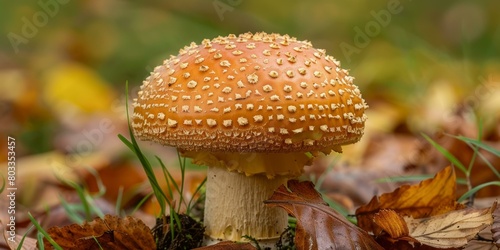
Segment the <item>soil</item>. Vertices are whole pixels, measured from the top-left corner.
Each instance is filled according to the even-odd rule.
[[[153,228],[152,231],[154,238],[157,243],[157,249],[160,250],[189,249],[200,247],[203,241],[205,227],[204,226],[189,216],[184,214],[177,214],[178,219],[180,222],[180,229],[177,222],[172,225],[174,230],[172,238],[171,224],[170,226],[171,216],[156,219],[156,224]]]

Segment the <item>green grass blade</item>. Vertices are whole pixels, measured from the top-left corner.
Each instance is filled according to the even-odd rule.
[[[402,182],[418,182],[426,180],[434,177],[434,175],[412,175],[408,176],[401,176],[389,177],[379,178],[374,181],[377,183],[381,183]],[[462,178],[456,178],[456,183],[462,185],[467,185],[467,183],[466,179]]]
[[[374,181],[377,183],[382,183],[401,182],[414,182],[421,181],[432,178],[435,175],[412,175],[408,176],[401,176],[387,177],[379,178]]]
[[[348,218],[349,213],[348,210],[344,209],[346,208],[344,207],[337,202],[331,199],[325,195],[322,195],[323,200],[332,208],[337,212],[343,216],[343,217]]]
[[[43,234],[39,233],[37,233],[38,247],[39,245],[38,249],[40,250],[44,250],[46,248],[44,248],[45,246],[43,242],[43,238],[44,238]]]
[[[93,198],[86,190],[85,193],[85,197],[87,200],[87,202],[90,206],[92,212],[93,212],[91,216],[88,219],[89,221],[93,219],[94,215],[93,217],[94,214],[101,218],[105,218],[103,217],[105,216],[101,209],[97,206],[96,206]]]
[[[494,182],[489,182],[481,184],[471,189],[461,196],[458,200],[458,202],[462,202],[467,199],[481,189],[485,187],[492,186],[500,186],[500,181],[492,181]]]
[[[140,209],[141,206],[154,194],[152,193],[151,193],[147,195],[140,200],[134,208],[130,214],[131,215],[132,215],[139,209]]]
[[[422,133],[422,136],[435,148],[444,156],[455,166],[468,176],[470,173],[470,171],[454,156],[446,149],[437,143],[428,136]]]
[[[469,143],[473,145],[483,149],[495,155],[495,156],[500,157],[500,150],[498,150],[488,145],[481,141],[474,139],[462,136],[454,136],[454,137],[467,143]]]
[[[180,194],[180,198],[178,210],[177,212],[179,212],[181,207],[181,204],[185,202],[183,194],[184,190],[185,173],[186,163],[186,158],[182,158],[182,160],[181,161],[181,156],[178,150],[177,151],[178,161],[179,161],[181,172],[181,185],[179,193]]]
[[[162,160],[157,156],[154,157],[159,161],[157,162],[159,162],[163,172],[165,180],[167,181],[167,186],[168,184],[169,188],[171,183],[177,191],[178,192],[180,192],[180,190],[172,175],[171,176],[170,172],[164,164]],[[174,195],[172,192],[171,188],[168,189],[170,197],[173,199]]]
[[[42,234],[53,247],[57,250],[63,250],[63,248],[58,245],[50,236],[41,226],[36,219],[32,216],[30,212],[28,212],[28,216],[30,220],[38,231],[38,232]],[[42,240],[38,242],[42,242],[42,246],[43,244],[43,240]]]
[[[163,203],[167,198],[166,196],[163,192],[155,176],[152,166],[139,148],[131,131],[130,130],[131,136],[131,142],[128,143],[132,145],[131,146],[132,150],[136,155],[139,159],[148,178],[148,179],[152,186],[155,193],[155,195],[159,201],[159,203],[161,199]],[[120,140],[124,141],[128,141],[127,139],[120,134],[119,136]]]
[[[479,118],[476,116],[477,119],[476,119],[478,131],[477,141],[478,139],[478,141],[482,139],[483,137],[483,119],[479,117]]]
[[[56,175],[56,178],[62,183],[70,187],[75,190],[80,199],[82,208],[87,220],[91,220],[94,214],[102,218],[104,215],[102,211],[98,207],[93,204],[94,197],[102,197],[106,192],[106,188],[96,170],[90,167],[85,168],[89,173],[93,175],[96,181],[98,189],[98,194],[91,195],[80,185],[75,182],[61,178],[61,177]],[[65,209],[68,214],[75,222],[79,222],[82,220],[79,216],[75,214],[74,209],[70,209],[70,207],[66,201],[61,197],[60,197],[62,204],[66,204]]]
[[[126,138],[122,135],[120,134],[118,134],[118,137],[122,142],[123,143],[135,154],[135,150],[133,144]]]
[[[96,169],[89,167],[87,167],[86,170],[90,172],[95,179],[97,185],[98,191],[98,193],[93,195],[93,196],[98,197],[102,197],[106,192],[106,186],[103,184],[102,179]]]
[[[130,143],[123,135],[119,134],[118,136],[120,140],[126,144],[138,158],[145,172],[152,187],[155,196],[160,206],[161,212],[163,216],[165,214],[165,210],[166,204],[171,205],[167,197],[161,188],[155,176],[155,174],[151,165],[144,155],[142,153],[138,147],[134,139]],[[133,138],[132,132],[130,131],[131,138]],[[130,123],[128,128],[130,129]]]
[[[175,230],[174,219],[175,211],[171,206],[170,209],[170,220],[169,224],[171,235],[171,239],[174,239],[175,237]]]
[[[96,243],[100,250],[104,250],[100,244],[100,243],[96,237],[94,236],[92,236],[92,237]]]
[[[182,228],[181,221],[178,215],[175,211],[176,210],[172,208],[171,211],[170,215],[171,223],[170,223],[171,225],[175,223],[175,224],[180,232]],[[173,221],[174,223],[171,222]]]
[[[166,204],[171,205],[165,194],[162,190],[155,176],[154,172],[150,163],[144,155],[138,145],[133,133],[130,121],[128,106],[128,94],[129,96],[128,87],[128,82],[126,82],[126,97],[125,95],[126,103],[126,111],[128,130],[129,130],[130,142],[125,137],[120,134],[118,136],[122,142],[124,142],[135,154],[138,158],[144,170],[153,189],[155,195],[160,206],[162,216],[165,215],[165,210]]]
[[[192,196],[188,203],[187,208],[186,214],[189,215],[192,208],[191,205],[193,201],[196,196],[201,190],[202,188],[205,184],[207,180],[207,177],[205,177],[203,181],[199,184]]]
[[[480,140],[479,136],[478,139],[474,139],[462,136],[451,136],[453,137],[464,142],[475,151],[474,153],[478,155],[483,161],[498,178],[500,178],[500,172],[486,159],[482,153],[476,149],[480,148],[489,152],[499,157],[500,157],[500,150],[498,150],[486,144]]]
[[[75,190],[80,199],[82,208],[87,219],[88,220],[90,220],[92,216],[91,207],[85,194],[85,190],[78,184],[75,182],[61,178],[60,176],[56,176],[56,177],[59,181],[65,185],[70,187]],[[71,210],[67,210],[67,212],[69,211]]]
[[[181,184],[180,188],[179,186],[160,158],[157,156],[155,156],[159,162],[162,168],[164,176],[167,181],[167,183],[170,188],[170,183],[173,183],[172,184],[179,195],[179,204],[177,209],[177,213],[179,213],[180,212],[181,204],[185,202],[184,199],[183,195],[184,177],[184,173],[185,169],[182,167],[182,163],[179,158],[179,162],[181,166]],[[173,199],[174,197],[173,192],[172,194],[171,189],[169,189],[170,195]]]
[[[478,148],[474,146],[471,146],[471,147],[473,151],[473,153],[469,162],[468,168],[469,170],[469,172],[471,172],[475,162],[476,162],[476,159],[478,155]]]
[[[498,178],[500,179],[500,173],[491,163],[483,154],[479,152],[478,154],[479,156],[488,167],[497,177]]]
[[[82,224],[84,220],[84,219],[80,217],[73,207],[73,206],[68,203],[61,195],[60,198],[61,205],[64,209],[66,213],[66,214],[70,219],[72,221],[78,224]]]
[[[90,206],[86,197],[84,193],[85,192],[81,186],[71,181],[66,181],[66,184],[73,188],[77,192],[77,196],[78,195],[85,214],[85,216],[87,220],[91,220],[91,211]]]
[[[123,186],[120,186],[119,188],[115,206],[115,214],[120,215],[122,203],[123,201],[123,194],[124,190]]]
[[[340,158],[340,155],[336,155],[325,170],[317,179],[314,183],[315,183],[315,188],[319,191],[320,187],[321,189],[322,184],[326,178],[328,173],[331,171],[336,164]]]
[[[17,246],[16,250],[22,250],[22,247],[24,243],[24,241],[27,235],[31,232],[34,227],[34,225],[32,225],[24,234],[20,241],[18,246]]]

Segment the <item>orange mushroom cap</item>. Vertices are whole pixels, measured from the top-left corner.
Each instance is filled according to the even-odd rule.
[[[333,149],[338,151],[341,145],[357,142],[362,136],[366,117],[364,111],[368,107],[348,71],[340,67],[340,62],[325,54],[325,50],[313,48],[310,42],[298,40],[287,35],[259,33],[246,33],[238,36],[232,35],[203,41],[200,45],[194,43],[181,49],[178,56],[172,56],[154,70],[144,82],[133,105],[132,126],[137,137],[194,152],[246,152],[269,153],[304,152],[321,151],[328,153]]]

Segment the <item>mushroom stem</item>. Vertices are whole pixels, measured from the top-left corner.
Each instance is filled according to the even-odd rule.
[[[219,240],[242,241],[246,240],[241,237],[247,235],[259,241],[275,243],[287,225],[287,213],[282,209],[268,207],[262,202],[270,197],[276,188],[283,184],[286,184],[287,178],[283,176],[277,176],[273,179],[269,179],[264,175],[258,175],[248,176],[234,172],[230,172],[225,169],[218,167],[209,167],[207,172],[206,195],[204,222],[206,229],[206,234],[209,238],[207,242],[215,242]]]

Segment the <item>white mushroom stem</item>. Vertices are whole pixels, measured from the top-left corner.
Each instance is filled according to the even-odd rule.
[[[272,208],[265,205],[263,201],[268,199],[279,186],[286,183],[289,177],[298,176],[303,172],[303,166],[311,164],[312,158],[304,153],[246,153],[224,152],[197,152],[180,150],[181,155],[190,158],[196,164],[209,166],[207,175],[205,211],[204,218],[205,232],[208,238],[206,243],[215,243],[222,240],[239,241],[249,241],[242,237],[246,235],[258,240],[260,246],[273,248],[280,235],[287,226],[287,213],[279,208]]]
[[[206,228],[206,235],[211,238],[207,241],[215,242],[220,240],[241,241],[246,241],[242,236],[247,235],[252,237],[260,242],[269,242],[274,244],[287,226],[287,213],[283,210],[279,208],[272,208],[265,205],[263,201],[269,198],[277,187],[283,184],[286,184],[287,178],[282,176],[277,176],[272,179],[268,179],[265,175],[258,175],[248,176],[234,172],[230,172],[223,168],[217,167],[208,167],[206,187],[206,196],[204,220],[204,224]]]

